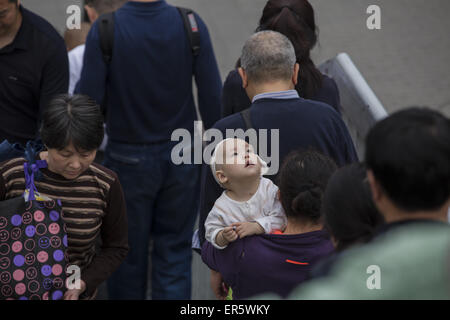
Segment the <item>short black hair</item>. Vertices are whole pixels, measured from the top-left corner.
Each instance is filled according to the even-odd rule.
[[[299,220],[307,220],[315,223],[320,222],[321,218],[321,211],[320,211],[322,199],[328,180],[338,167],[332,159],[314,150],[309,150],[305,151],[299,150],[290,153],[283,162],[278,179],[278,184],[280,192],[280,200],[287,217]]]
[[[338,169],[330,178],[324,194],[322,205],[322,211],[325,227],[337,242],[336,250],[341,251],[356,243],[364,243],[369,241],[373,237],[377,230],[384,222],[384,218],[376,208],[373,202],[370,187],[367,178],[367,174],[366,167],[361,163],[354,163]]]
[[[369,133],[366,140],[366,148],[365,159],[368,169],[372,170],[375,178],[394,204],[401,209],[412,212],[421,210],[430,211],[440,209],[450,197],[450,120],[440,113],[431,109],[422,107],[411,107],[393,114],[375,125]]]
[[[100,107],[90,97],[83,95],[72,95],[65,94],[55,96],[44,110],[42,117],[42,124],[40,133],[42,141],[47,148],[62,150],[72,142],[76,150],[83,151],[92,151],[99,148],[103,140],[104,135],[103,116]]]

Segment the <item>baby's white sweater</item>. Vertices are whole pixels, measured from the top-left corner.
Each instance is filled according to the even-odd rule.
[[[276,229],[282,230],[286,225],[286,217],[280,202],[277,198],[278,187],[269,179],[262,177],[257,192],[248,201],[242,202],[236,201],[227,196],[225,190],[222,194],[216,201],[205,222],[205,235],[206,239],[219,249],[223,249],[227,246],[220,247],[215,240],[218,233],[219,232],[233,223],[240,222],[258,222],[267,234]]]

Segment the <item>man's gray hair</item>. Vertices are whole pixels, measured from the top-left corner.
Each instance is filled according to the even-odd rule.
[[[251,36],[246,42],[243,48],[241,58],[241,66],[245,71],[249,79],[258,83],[269,82],[275,80],[287,80],[292,77],[294,68],[296,61],[295,49],[289,39],[281,33],[273,31],[261,31]]]

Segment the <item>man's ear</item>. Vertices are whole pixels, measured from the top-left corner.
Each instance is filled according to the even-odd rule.
[[[92,25],[99,16],[96,10],[93,8],[87,5],[84,6],[84,7],[87,13],[89,20],[91,23]]]
[[[248,87],[248,78],[246,73],[244,69],[240,67],[239,66],[238,71],[240,76],[242,80],[242,85],[244,89]]]
[[[368,169],[370,170],[367,170],[367,176],[370,188],[372,194],[372,198],[375,204],[376,204],[381,200],[382,196],[382,192],[381,187],[375,177],[372,170]]]
[[[216,170],[216,176],[219,181],[222,185],[228,182],[228,178],[227,178],[222,170],[218,170],[217,172]]]
[[[296,86],[298,82],[298,78],[299,70],[300,67],[298,63],[295,63],[292,77],[292,81],[294,85],[295,86]]]

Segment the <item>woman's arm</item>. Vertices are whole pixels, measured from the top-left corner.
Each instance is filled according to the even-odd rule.
[[[86,284],[86,294],[90,296],[94,293],[95,289],[113,273],[119,266],[125,258],[128,252],[128,230],[126,210],[126,205],[121,185],[116,175],[115,180],[111,186],[107,199],[107,204],[106,213],[102,220],[101,235],[102,241],[101,250],[99,254],[95,256],[92,262],[82,273],[81,278]]]

